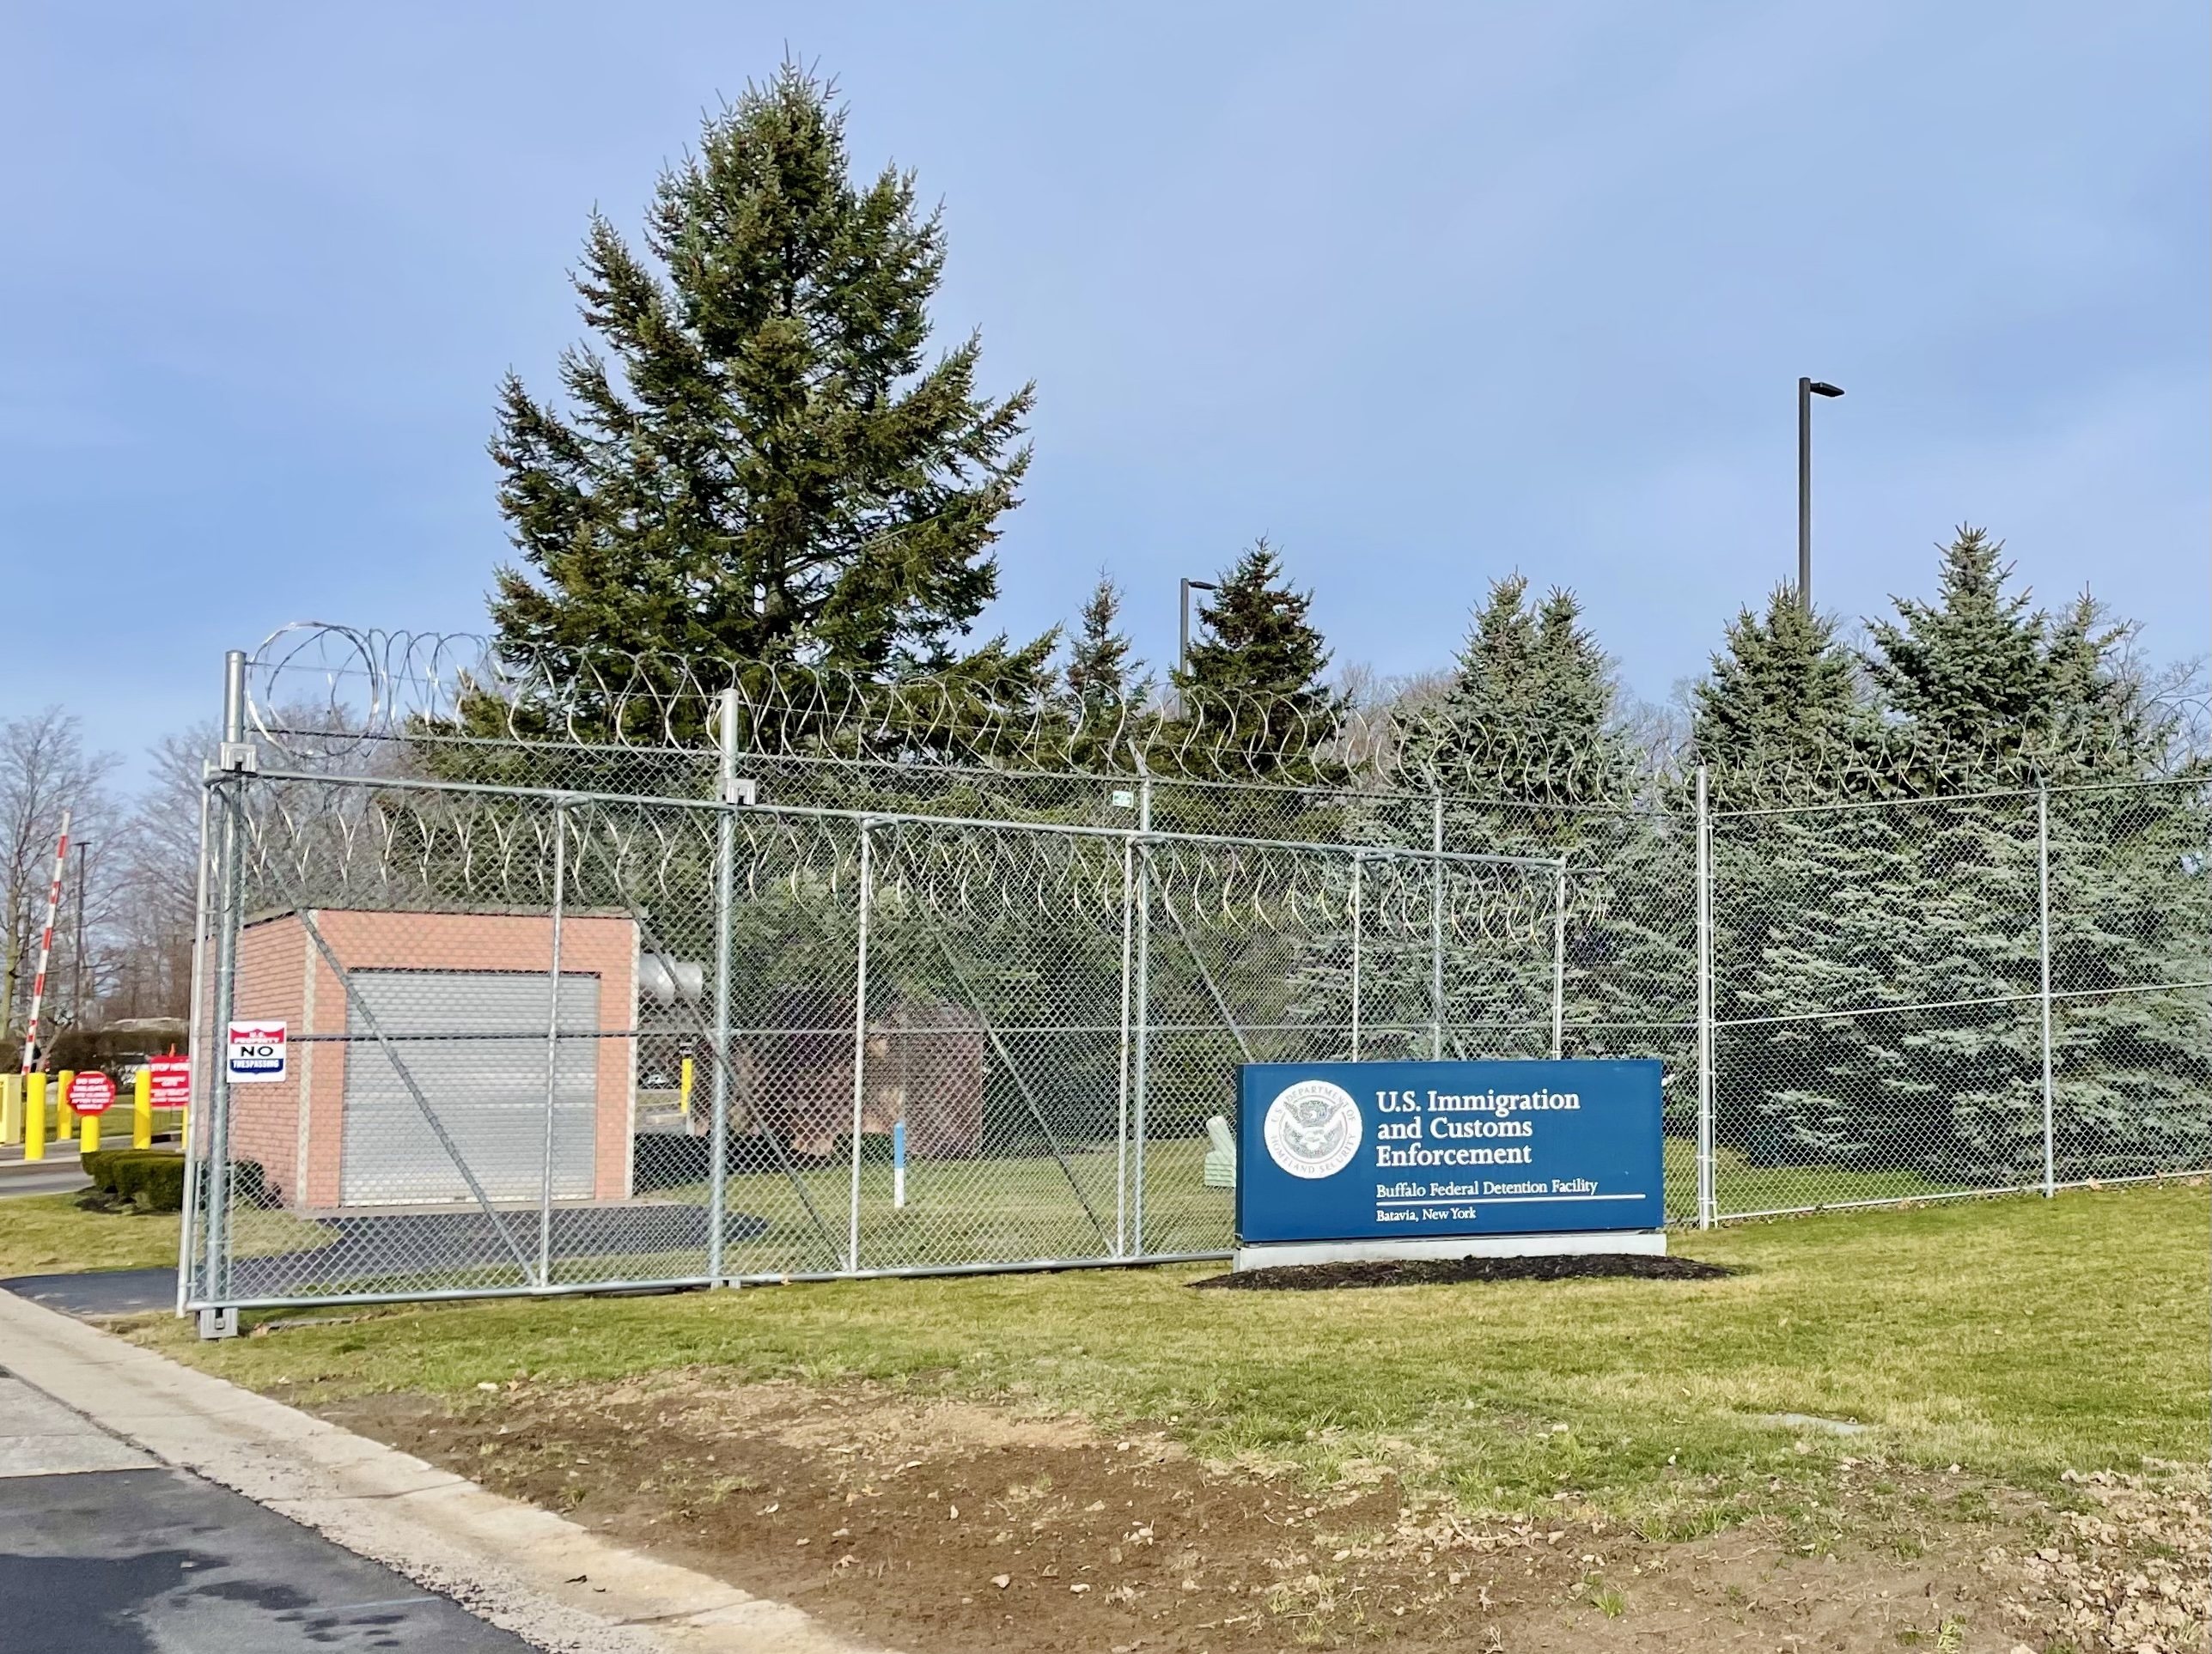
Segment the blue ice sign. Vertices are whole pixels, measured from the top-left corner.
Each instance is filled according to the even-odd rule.
[[[1240,1244],[1656,1229],[1662,1225],[1661,1066],[1654,1059],[1247,1064],[1241,1068],[1236,1225]]]

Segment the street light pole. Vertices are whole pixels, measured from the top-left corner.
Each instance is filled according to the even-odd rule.
[[[1801,607],[1808,617],[1813,611],[1812,601],[1811,411],[1813,395],[1835,398],[1844,394],[1841,387],[1801,376],[1798,382],[1799,422],[1799,518],[1797,594]]]
[[[1213,592],[1218,589],[1215,583],[1184,578],[1179,582],[1180,628],[1177,672],[1179,680],[1186,673],[1190,633],[1190,594],[1193,590]]]

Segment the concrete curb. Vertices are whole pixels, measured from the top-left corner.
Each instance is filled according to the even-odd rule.
[[[0,1291],[0,1365],[161,1461],[232,1489],[427,1587],[452,1596],[475,1614],[558,1654],[885,1654],[823,1627],[801,1610],[612,1545],[562,1517],[488,1491],[417,1459],[116,1338],[8,1292]]]

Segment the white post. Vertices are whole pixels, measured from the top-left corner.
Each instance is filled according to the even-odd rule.
[[[1713,946],[1711,895],[1712,867],[1708,769],[1701,763],[1696,771],[1696,851],[1695,905],[1698,1102],[1697,1164],[1698,1227],[1710,1228],[1715,1220],[1717,1203],[1715,1131]]]
[[[1557,862],[1555,877],[1555,953],[1552,988],[1552,1025],[1551,1055],[1556,1061],[1563,1057],[1567,883],[1567,861],[1563,854]]]
[[[711,1032],[707,1274],[710,1286],[720,1287],[725,1276],[726,1189],[731,1067],[730,1033],[735,809],[740,800],[736,774],[739,714],[738,690],[729,686],[722,692],[717,717],[718,803],[716,848],[715,978]]]
[[[850,1183],[848,1269],[856,1274],[859,1268],[862,1135],[865,1080],[865,1053],[868,1011],[869,931],[872,876],[872,836],[869,825],[863,821],[859,830],[858,924],[853,1053],[853,1082]]]
[[[2052,1031],[2051,941],[2047,783],[2041,783],[2038,791],[2038,830],[2042,1087],[2043,1113],[2044,1191],[2047,1199],[2055,1196],[2054,1088]]]

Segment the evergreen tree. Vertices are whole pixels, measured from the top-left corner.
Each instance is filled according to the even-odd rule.
[[[1322,681],[1331,655],[1320,632],[1310,621],[1312,596],[1289,585],[1278,552],[1262,536],[1219,576],[1211,602],[1198,610],[1204,634],[1191,646],[1185,666],[1173,678],[1183,698],[1185,721],[1203,727],[1200,747],[1234,752],[1234,762],[1253,775],[1300,776],[1310,769],[1313,752],[1332,735],[1343,699]]]
[[[1494,581],[1457,659],[1454,678],[1441,699],[1406,721],[1402,736],[1402,768],[1429,777],[1431,787],[1455,796],[1522,808],[1625,804],[1633,790],[1634,757],[1618,716],[1618,685],[1612,663],[1581,622],[1580,603],[1572,591],[1556,589],[1532,603],[1526,577],[1516,574]],[[1515,817],[1510,808],[1504,817],[1490,812],[1493,823],[1512,817],[1522,824],[1508,830],[1514,838],[1557,848],[1561,836],[1571,836],[1570,818],[1550,809]]]
[[[1523,575],[1496,581],[1476,613],[1448,684],[1397,716],[1397,769],[1424,781],[1433,798],[1364,800],[1351,835],[1362,842],[1418,851],[1441,839],[1447,851],[1568,859],[1564,1016],[1569,1053],[1647,1052],[1684,1018],[1677,1004],[1690,965],[1673,911],[1690,885],[1681,854],[1636,808],[1637,754],[1620,715],[1613,664],[1581,622],[1578,599],[1564,590],[1533,599]],[[1551,868],[1465,862],[1435,864],[1396,859],[1368,862],[1357,885],[1365,1055],[1534,1056],[1550,1051],[1557,890]],[[1301,972],[1301,1014],[1316,1021],[1350,1017],[1349,950],[1320,946]]]
[[[562,664],[601,648],[811,665],[872,678],[954,666],[959,641],[996,591],[992,546],[1030,456],[1021,441],[1031,388],[994,401],[976,391],[979,344],[973,336],[925,364],[929,312],[946,256],[941,216],[918,210],[913,175],[888,167],[866,183],[853,179],[834,88],[789,64],[706,125],[698,152],[662,174],[648,216],[643,254],[602,217],[593,218],[576,284],[600,348],[572,348],[561,362],[568,412],[532,397],[513,374],[504,383],[493,454],[502,471],[499,502],[525,566],[501,569],[491,611],[503,645]]]
[[[1098,582],[1080,615],[1078,628],[1070,643],[1065,676],[1070,698],[1089,715],[1143,702],[1151,689],[1149,674],[1143,674],[1130,639],[1119,628],[1123,593],[1103,570]]]
[[[1073,733],[1072,757],[1084,769],[1116,765],[1115,745],[1143,715],[1153,684],[1126,634],[1118,629],[1123,594],[1104,570],[1080,615],[1077,629],[1069,643],[1064,677]]]
[[[1758,913],[1716,912],[1721,938],[1738,940],[1721,1015],[1857,1012],[1747,1030],[1736,1048],[1756,1077],[1760,1118],[1741,1145],[1764,1160],[1816,1159],[1869,1171],[1910,1171],[1937,1183],[2032,1182],[2042,1173],[2038,783],[2148,779],[2158,767],[2165,742],[2119,648],[2128,634],[2084,599],[2054,619],[2012,589],[1998,543],[1970,527],[1944,550],[1936,601],[1897,600],[1895,617],[1873,623],[1866,670],[1885,699],[1880,782],[1917,794],[1871,809],[1816,810],[1722,824],[1719,884],[1747,892]],[[2053,965],[2062,992],[2071,971],[2087,986],[2166,982],[2201,939],[2183,934],[2205,904],[2203,865],[2180,847],[2204,840],[2201,802],[2185,787],[2051,793]],[[2202,1143],[2206,1019],[2200,1006],[2122,994],[2063,1006],[2054,1055],[2061,1152],[2148,1170],[2161,1144]],[[1732,881],[1728,871],[1749,861],[1758,876]],[[1976,1009],[1904,1010],[1974,1000]]]
[[[1575,1054],[1648,1053],[1678,1017],[1685,959],[1674,913],[1682,887],[1679,848],[1637,807],[1637,757],[1622,715],[1615,665],[1583,623],[1576,594],[1557,587],[1536,599],[1518,574],[1493,582],[1457,660],[1457,672],[1422,741],[1411,744],[1445,794],[1446,847],[1455,850],[1565,857],[1568,866],[1563,1011]],[[1472,945],[1453,947],[1447,968],[1447,1012],[1469,1031],[1467,1055],[1545,1055],[1549,1053],[1557,889],[1542,872],[1448,871],[1447,882],[1484,892]]]
[[[1790,798],[1829,797],[1852,788],[1849,777],[1866,763],[1874,731],[1858,660],[1837,638],[1835,620],[1807,612],[1789,587],[1772,593],[1763,616],[1744,608],[1727,627],[1722,649],[1713,656],[1710,673],[1692,690],[1692,739],[1696,760],[1708,768],[1714,802],[1759,806]]]
[[[1740,609],[1691,697],[1693,757],[1707,769],[1711,807],[1725,812],[1866,797],[1876,787],[1872,761],[1880,731],[1860,661],[1838,639],[1832,618],[1807,613],[1791,588],[1772,592],[1763,613]],[[1807,908],[1826,912],[1839,885],[1833,864],[1848,859],[1845,845],[1880,823],[1853,817],[1751,813],[1721,815],[1713,838],[1715,1015],[1728,1020],[1762,1014],[1771,1007],[1759,998],[1780,927],[1785,948],[1804,939],[1795,928]],[[1794,1085],[1803,1049],[1820,1029],[1752,1026],[1729,1037],[1732,1073],[1750,1078],[1756,1103],[1752,1110],[1723,1110],[1722,1135],[1728,1146],[1765,1163],[1799,1152],[1812,1125],[1801,1100],[1777,1104],[1772,1093]],[[1866,916],[1856,908],[1842,917],[1855,921]]]

